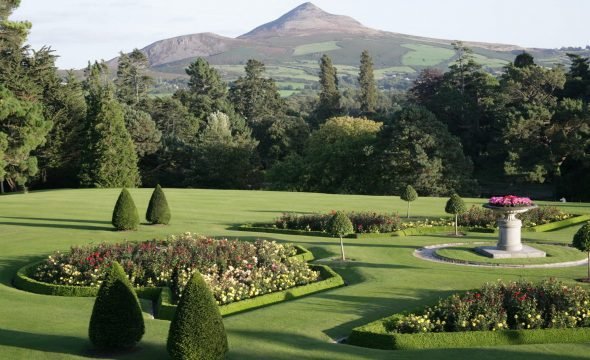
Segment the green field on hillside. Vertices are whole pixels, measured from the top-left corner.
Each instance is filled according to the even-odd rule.
[[[329,41],[325,42],[312,43],[298,46],[294,48],[293,52],[293,56],[298,56],[310,54],[315,53],[324,53],[341,48],[338,46],[336,41]]]
[[[404,55],[402,59],[402,64],[408,66],[435,66],[448,61],[455,55],[455,51],[447,48],[420,44],[404,44],[401,46],[412,50]]]
[[[135,232],[113,232],[110,223],[111,213],[120,189],[83,189],[46,191],[0,196],[0,359],[77,359],[91,356],[88,334],[88,323],[94,299],[44,296],[20,291],[12,286],[11,281],[18,268],[44,257],[56,250],[67,251],[71,245],[151,239],[188,231],[220,237],[238,238],[247,241],[261,238],[300,244],[311,250],[317,259],[328,258],[340,253],[338,242],[335,238],[256,233],[227,230],[232,226],[250,222],[269,222],[284,212],[327,212],[333,210],[392,212],[405,213],[406,204],[397,197],[274,192],[184,189],[164,189],[172,211],[171,226],[142,226]],[[363,239],[345,239],[346,256],[355,260],[344,264],[328,262],[347,282],[348,286],[225,318],[230,347],[229,359],[498,359],[575,359],[590,358],[590,344],[553,344],[417,351],[383,351],[333,343],[335,339],[346,337],[353,328],[395,313],[433,303],[453,292],[475,288],[488,281],[524,278],[534,280],[552,277],[568,282],[585,275],[585,267],[554,269],[512,269],[474,268],[422,261],[412,255],[414,250],[425,245],[457,241],[443,234],[428,236]],[[169,321],[146,319],[146,333],[136,352],[112,357],[123,359],[167,359],[165,344]],[[433,218],[444,217],[444,198],[420,198],[412,204],[412,215]],[[523,233],[524,239],[569,243],[578,226],[547,233]],[[141,216],[145,212],[152,189],[130,189]],[[590,213],[590,204],[567,203],[563,209],[577,214]],[[493,234],[468,233],[460,242],[471,242],[495,239]],[[467,205],[484,203],[483,199],[466,199]]]

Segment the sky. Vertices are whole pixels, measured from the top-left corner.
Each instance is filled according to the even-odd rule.
[[[136,48],[142,48],[160,39],[201,32],[211,32],[230,37],[236,37],[262,24],[274,20],[305,1],[300,0],[47,0],[22,0],[11,19],[32,21],[33,25],[28,41],[34,49],[49,45],[59,57],[56,64],[61,68],[84,68],[88,61],[113,59],[120,51],[128,52]],[[588,23],[590,0],[495,0],[491,1],[469,0],[314,0],[315,5],[330,13],[351,16],[365,25],[376,29],[421,36],[454,40],[477,41],[520,45],[526,47],[555,48],[565,46],[585,46],[590,44],[590,30]]]

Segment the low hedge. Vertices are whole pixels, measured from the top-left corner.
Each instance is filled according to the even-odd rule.
[[[590,221],[590,213],[585,215],[581,215],[559,221],[546,224],[540,225],[526,229],[526,231],[537,232],[544,232],[561,229],[567,227],[580,224],[585,222]]]
[[[13,281],[14,286],[19,289],[37,294],[57,296],[82,297],[96,297],[98,293],[99,287],[94,287],[65,285],[51,284],[38,281],[30,277],[31,274],[35,267],[45,260],[42,260],[37,262],[26,265],[18,270]],[[160,295],[161,289],[158,287],[143,287],[134,289],[139,297],[156,301]]]
[[[281,302],[298,298],[315,293],[339,287],[344,285],[344,281],[337,273],[327,266],[323,265],[311,265],[313,269],[320,272],[321,280],[313,283],[263,295],[220,306],[219,308],[222,315],[226,316],[251,310]],[[156,310],[156,317],[160,319],[172,320],[177,305],[172,305],[172,295],[169,288],[163,288],[160,297],[157,301]]]
[[[590,328],[548,329],[524,330],[484,331],[474,331],[427,333],[410,334],[388,333],[384,328],[382,319],[354,329],[346,342],[353,345],[379,349],[398,350],[432,349],[439,348],[462,348],[509,345],[557,343],[584,343],[590,340]]]
[[[310,265],[313,269],[320,272],[321,280],[313,283],[263,295],[220,306],[221,315],[228,315],[250,310],[326,290],[342,286],[344,282],[340,276],[330,268],[324,265]],[[19,269],[13,281],[15,287],[25,291],[45,295],[79,297],[97,297],[99,287],[92,287],[74,286],[51,284],[38,281],[30,277],[31,273],[43,260],[27,265]],[[172,304],[172,291],[167,287],[144,287],[135,289],[138,297],[155,301],[155,318],[171,320],[176,309],[176,305]],[[294,245],[297,250],[297,254],[293,256],[307,262],[314,260],[314,255],[304,247],[299,245]]]

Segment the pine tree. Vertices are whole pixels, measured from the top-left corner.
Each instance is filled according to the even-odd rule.
[[[127,189],[123,188],[119,196],[114,208],[112,216],[112,225],[118,230],[137,230],[139,223],[139,216],[134,202],[130,194]]]
[[[377,90],[374,76],[373,61],[367,50],[364,50],[361,55],[359,75],[358,79],[360,86],[360,95],[361,111],[370,113],[375,111],[375,109],[377,98]]]
[[[89,338],[96,348],[103,351],[124,350],[134,347],[141,339],[145,331],[144,321],[138,298],[123,269],[119,263],[112,262],[101,285],[93,308],[89,326]]]
[[[228,350],[227,337],[218,306],[207,284],[199,273],[195,272],[185,287],[170,326],[167,343],[167,349],[171,359],[193,360],[205,360],[223,359]]]
[[[335,236],[339,236],[340,240],[341,254],[341,260],[344,261],[346,260],[344,250],[343,241],[343,237],[354,232],[353,225],[348,216],[342,211],[338,211],[333,215],[328,224],[328,232]]]
[[[95,90],[97,91],[90,99],[88,115],[88,140],[80,176],[81,184],[87,186],[112,188],[113,187],[134,187],[140,183],[139,172],[137,164],[138,160],[133,142],[125,126],[123,108],[113,96],[112,88],[108,85]]]
[[[169,224],[171,216],[170,210],[164,193],[159,183],[154,190],[150,199],[148,207],[146,214],[146,220],[152,224]]]
[[[455,236],[459,236],[458,229],[458,215],[464,213],[466,210],[466,206],[463,200],[458,194],[454,193],[449,199],[446,204],[445,208],[445,212],[451,214],[455,215]]]
[[[338,83],[337,70],[333,64],[331,59],[328,55],[324,54],[321,59],[320,64],[320,73],[319,77],[320,89],[319,102],[317,111],[322,122],[329,118],[339,114],[340,110],[340,93],[338,87]]]
[[[407,185],[403,192],[401,193],[400,198],[405,201],[407,202],[407,218],[409,218],[410,203],[414,201],[418,198],[418,195],[414,188],[410,185]]]
[[[135,107],[142,101],[146,99],[148,92],[153,84],[153,80],[147,73],[149,66],[149,62],[147,56],[138,49],[134,49],[131,53],[127,54],[121,53],[118,60],[117,77],[115,82],[117,89],[117,97],[121,102],[130,106]]]

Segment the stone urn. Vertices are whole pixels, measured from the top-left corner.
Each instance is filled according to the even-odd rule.
[[[523,248],[521,241],[521,235],[522,221],[515,216],[518,214],[523,213],[537,207],[537,205],[519,206],[498,206],[490,204],[486,204],[482,206],[491,210],[498,215],[497,223],[499,228],[499,240],[497,244],[497,249],[500,250],[510,252],[520,252]]]

